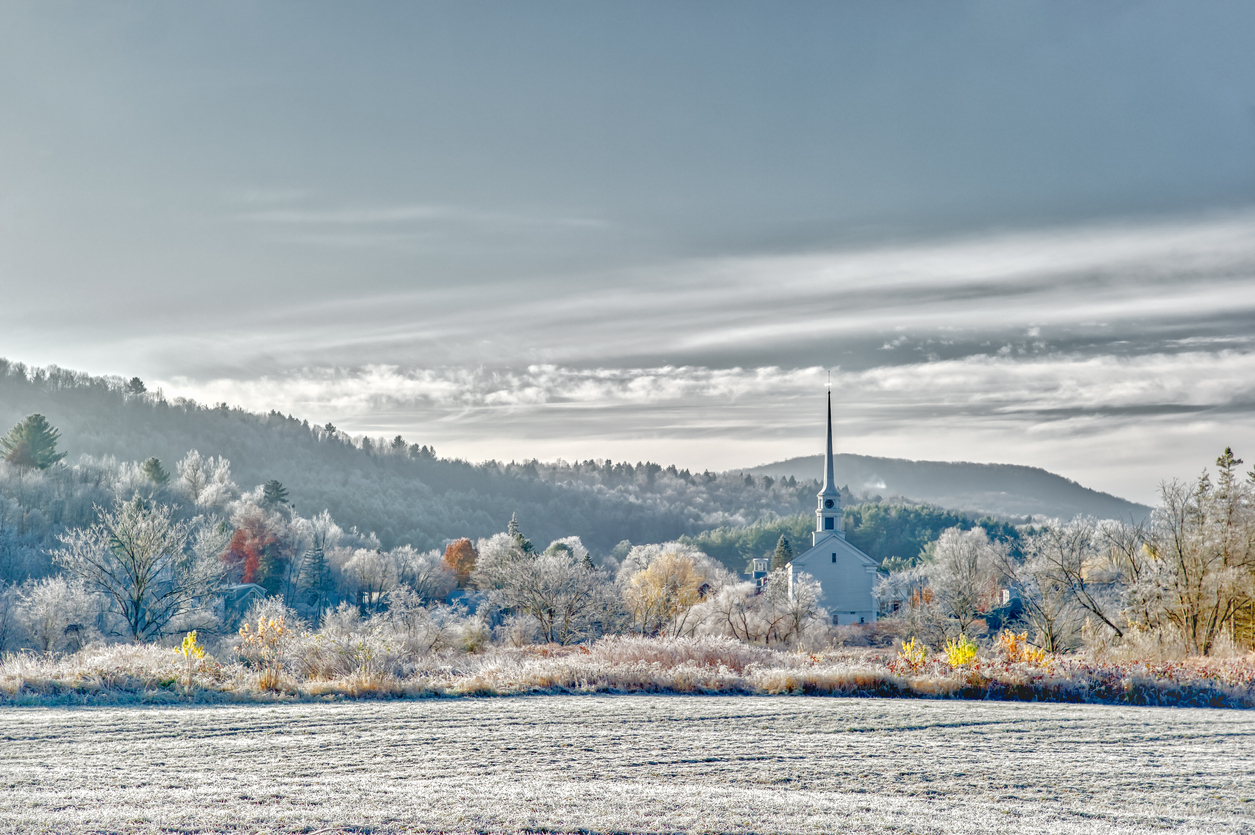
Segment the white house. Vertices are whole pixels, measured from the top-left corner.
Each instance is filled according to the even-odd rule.
[[[878,567],[877,562],[846,540],[843,526],[840,493],[834,483],[831,392],[829,392],[826,458],[824,484],[817,497],[816,528],[812,535],[812,547],[792,560],[788,566],[791,591],[796,573],[809,573],[820,583],[822,591],[820,605],[828,609],[837,624],[871,623],[877,619],[877,607],[872,593]]]

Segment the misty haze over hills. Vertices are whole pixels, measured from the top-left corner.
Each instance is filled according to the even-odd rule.
[[[961,462],[916,461],[839,453],[835,458],[836,478],[855,494],[879,495],[885,498],[898,497],[951,509],[980,512],[1000,516],[1026,516],[1041,515],[1066,519],[1081,515],[1118,519],[1143,518],[1151,511],[1149,507],[1085,487],[1073,481],[1039,468],[1007,464],[985,464]],[[824,465],[821,455],[794,458],[753,468],[745,472],[774,477],[815,478]]]
[[[34,369],[0,360],[0,429],[5,430],[30,413],[43,413],[61,432],[69,466],[85,454],[137,461],[156,456],[170,470],[191,449],[229,459],[234,480],[243,490],[276,478],[290,490],[293,504],[307,515],[328,509],[340,524],[376,533],[384,547],[408,544],[427,549],[459,536],[483,537],[501,531],[515,512],[525,530],[539,542],[577,534],[597,553],[609,553],[620,541],[660,542],[714,528],[746,526],[763,519],[809,513],[813,508],[819,458],[802,458],[745,471],[696,473],[652,463],[614,463],[608,460],[476,464],[440,458],[417,438],[403,445],[348,434],[273,412],[265,414],[129,392],[122,378],[95,377],[59,369]],[[898,495],[972,513],[1068,516],[1083,514],[1120,518],[1143,515],[1147,508],[1084,488],[1061,477],[1027,467],[899,461],[840,455],[839,473],[854,495]]]

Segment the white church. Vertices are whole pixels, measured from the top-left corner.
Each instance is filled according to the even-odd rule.
[[[817,496],[816,527],[812,535],[812,547],[792,560],[788,565],[790,594],[794,586],[794,577],[800,573],[809,573],[820,583],[822,591],[820,605],[829,610],[836,625],[871,623],[877,619],[877,607],[872,593],[878,567],[877,562],[845,540],[840,493],[834,483],[831,392],[828,392],[827,444],[823,487]]]

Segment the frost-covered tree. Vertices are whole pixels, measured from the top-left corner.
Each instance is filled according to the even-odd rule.
[[[795,577],[791,590],[787,570],[779,570],[769,574],[760,590],[751,582],[727,584],[694,608],[690,618],[698,633],[727,635],[749,643],[768,645],[795,645],[799,643],[823,643],[828,633],[829,613],[819,605],[821,586],[810,574],[800,573]]]
[[[700,551],[688,545],[673,542],[660,545],[637,546],[631,550],[619,569],[618,581],[623,590],[624,602],[631,613],[635,629],[642,635],[682,635],[690,631],[689,619],[692,609],[706,597],[732,581],[731,573]]]
[[[299,601],[303,608],[316,614],[321,613],[332,601],[335,583],[330,554],[338,548],[345,535],[344,531],[332,518],[329,512],[325,510],[312,518],[297,517],[292,522],[291,528],[300,557],[299,567],[296,572]]]
[[[214,520],[197,517],[189,521],[178,521],[171,506],[151,504],[139,497],[119,504],[111,510],[98,509],[100,521],[90,527],[68,531],[60,537],[61,547],[54,552],[55,562],[109,601],[111,614],[122,622],[124,631],[136,642],[152,641],[170,629],[185,628],[192,619],[206,617],[222,577],[222,564],[219,557],[231,534],[227,528]]]
[[[956,527],[944,530],[929,554],[929,563],[924,570],[932,600],[949,623],[949,631],[956,635],[969,635],[976,623],[998,598],[997,567],[1006,548],[1005,543],[991,542],[983,527],[964,531]]]
[[[1069,522],[1051,521],[1022,535],[1019,544],[1022,561],[1003,554],[998,558],[1001,571],[1018,589],[1023,609],[1022,619],[1033,629],[1036,643],[1048,652],[1060,652],[1074,647],[1087,614],[1107,618],[1119,609],[1119,598],[1108,585],[1094,582],[1093,565],[1098,555],[1095,525],[1092,520],[1080,519]]]
[[[616,596],[607,573],[588,566],[582,557],[586,550],[575,540],[579,550],[567,541],[558,541],[566,547],[553,547],[538,555],[517,531],[498,535],[479,543],[479,556],[473,578],[476,587],[487,592],[491,603],[504,612],[514,612],[532,619],[537,625],[541,640],[566,644],[594,636],[604,630],[606,619],[611,617],[616,603]]]
[[[386,606],[386,595],[397,583],[397,565],[387,554],[375,549],[359,548],[354,551],[352,557],[343,565],[343,572],[354,593],[360,610],[364,613],[382,611]]]
[[[387,555],[395,564],[398,583],[407,587],[425,603],[435,603],[444,601],[457,585],[456,575],[444,562],[442,552],[435,550],[420,552],[408,545],[390,550]]]
[[[98,598],[89,592],[82,580],[61,575],[28,582],[19,589],[16,608],[19,621],[25,632],[28,643],[42,652],[68,650],[73,651],[98,636],[97,621],[100,608]]]
[[[289,520],[282,514],[256,503],[256,495],[252,494],[239,501],[231,518],[234,533],[222,557],[232,582],[255,583],[263,587],[268,595],[281,595],[286,602],[291,601],[296,591],[294,558],[296,549]]]
[[[811,575],[805,572],[798,572],[790,584],[787,570],[782,569],[769,574],[762,596],[775,611],[782,613],[783,617],[777,624],[774,631],[777,641],[788,643],[796,641],[817,628],[825,631],[830,621],[828,612],[820,606],[822,591],[821,584]]]
[[[1128,615],[1145,621],[1145,627],[1179,634],[1190,653],[1208,655],[1239,611],[1255,601],[1255,472],[1243,480],[1237,468],[1242,462],[1227,448],[1216,461],[1217,479],[1215,485],[1205,473],[1193,486],[1171,481],[1161,488],[1161,504],[1154,513],[1141,548],[1132,552],[1127,598]]]
[[[230,462],[220,456],[203,457],[197,450],[193,449],[175,466],[179,476],[178,488],[188,496],[193,503],[201,507],[220,507],[232,498],[238,491],[231,479],[230,470]]]

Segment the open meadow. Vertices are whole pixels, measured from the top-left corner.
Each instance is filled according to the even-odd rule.
[[[188,833],[193,832],[793,832],[1255,832],[1255,714],[1245,711],[1096,705],[829,698],[623,695],[169,707],[5,708],[0,717],[0,832]]]

